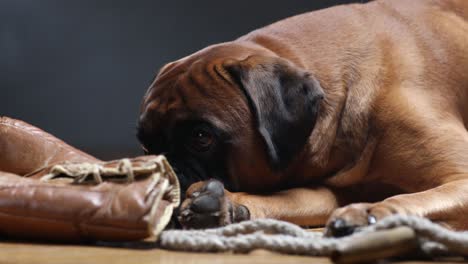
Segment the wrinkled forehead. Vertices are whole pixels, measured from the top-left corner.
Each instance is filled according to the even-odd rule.
[[[141,114],[139,120],[139,128],[147,131],[148,132],[156,132],[160,130],[173,128],[178,124],[188,121],[192,122],[194,121],[207,122],[218,128],[225,130],[230,130],[230,126],[225,122],[227,114],[227,111],[217,111],[217,108],[212,105],[202,105],[198,107],[194,104],[190,105],[178,104],[174,103],[170,106],[166,106],[162,104],[154,103],[150,103]]]
[[[159,130],[158,125],[170,126],[177,122],[184,120],[197,120],[206,121],[219,128],[225,130],[231,130],[231,125],[246,120],[240,117],[248,113],[248,107],[239,88],[220,77],[218,71],[216,63],[206,63],[202,61],[197,61],[189,65],[173,66],[162,70],[149,89],[143,101],[141,110],[140,123],[144,123],[151,130]]]

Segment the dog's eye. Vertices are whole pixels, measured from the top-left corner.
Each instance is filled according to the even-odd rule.
[[[206,151],[210,148],[214,141],[214,137],[208,129],[200,127],[196,127],[198,128],[193,129],[190,136],[189,143],[189,147],[194,150],[198,152],[202,152]]]

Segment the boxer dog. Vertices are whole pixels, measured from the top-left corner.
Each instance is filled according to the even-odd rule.
[[[184,228],[200,228],[220,226],[244,220],[269,217],[288,221],[305,226],[327,225],[327,234],[338,236],[349,234],[356,228],[371,224],[389,215],[398,214],[423,216],[457,230],[468,229],[468,221],[464,219],[468,212],[468,135],[466,127],[468,120],[468,0],[381,0],[363,4],[344,5],[292,17],[254,31],[233,41],[210,46],[191,55],[166,65],[160,70],[143,99],[138,128],[138,137],[145,151],[151,154],[165,154],[178,171],[182,188],[187,189],[178,219]]]

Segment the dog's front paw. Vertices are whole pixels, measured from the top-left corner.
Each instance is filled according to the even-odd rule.
[[[368,203],[358,203],[356,204],[352,204],[335,210],[330,217],[327,223],[325,234],[327,236],[340,237],[350,235],[360,228],[369,225],[373,224],[378,220],[390,215],[399,213],[399,211],[394,207],[384,203],[378,203],[374,204]]]
[[[217,227],[249,219],[250,215],[248,209],[244,206],[233,203],[227,196],[222,183],[216,180],[207,180],[209,181],[199,182],[191,185],[187,191],[186,198],[180,207],[178,219],[183,228],[187,229],[192,228],[196,229]]]
[[[325,235],[329,236],[340,237],[352,234],[353,233],[360,228],[366,226],[373,224],[379,220],[391,215],[397,214],[406,215],[413,214],[409,211],[396,200],[387,200],[379,203],[358,203],[339,208],[334,211],[327,222]]]

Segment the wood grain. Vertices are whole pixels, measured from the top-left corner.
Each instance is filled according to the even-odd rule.
[[[61,245],[43,244],[2,242],[0,245],[0,263],[21,264],[28,264],[32,263],[39,264],[58,264],[99,263],[120,264],[125,263],[152,264],[156,263],[173,264],[189,264],[206,263],[229,264],[242,264],[247,263],[264,264],[316,263],[321,264],[328,264],[333,263],[327,258],[283,255],[263,250],[256,250],[247,255],[224,253],[220,254],[175,252],[155,248],[145,249],[135,249],[111,247],[94,246],[76,245]],[[403,262],[408,264],[425,263],[435,263],[433,262]],[[461,263],[455,259],[455,262],[438,262],[441,263]]]

